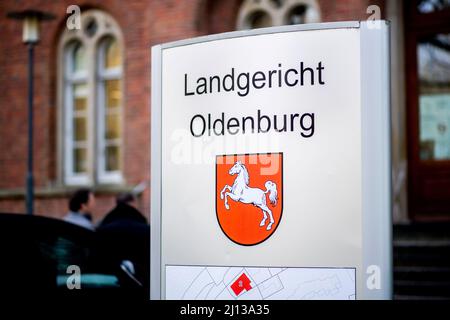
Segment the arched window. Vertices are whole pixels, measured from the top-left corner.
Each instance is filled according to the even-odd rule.
[[[59,140],[59,165],[62,179],[66,185],[84,185],[122,183],[123,179],[122,171],[123,143],[123,105],[124,101],[123,82],[123,41],[119,26],[111,16],[104,12],[97,10],[90,10],[83,13],[81,19],[83,27],[79,30],[65,30],[61,37],[59,47],[59,88],[58,93],[60,129]]]
[[[275,26],[320,22],[320,10],[316,0],[244,0],[239,11],[237,22],[237,29],[239,30],[252,29]]]

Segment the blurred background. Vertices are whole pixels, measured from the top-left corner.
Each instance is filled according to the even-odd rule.
[[[450,298],[450,0],[164,0],[83,0],[1,0],[0,5],[0,203],[0,213],[26,213],[26,175],[30,168],[28,148],[28,95],[30,43],[22,38],[24,17],[14,13],[41,11],[32,23],[40,23],[39,40],[34,43],[33,78],[34,85],[33,116],[33,137],[34,215],[60,219],[66,215],[68,197],[79,187],[88,187],[95,191],[96,205],[91,217],[94,223],[99,222],[114,205],[117,193],[132,192],[138,197],[136,207],[149,218],[150,192],[150,115],[151,81],[150,46],[160,43],[215,33],[283,25],[354,20],[385,19],[391,21],[392,153],[392,186],[394,233],[395,297],[399,299]]]

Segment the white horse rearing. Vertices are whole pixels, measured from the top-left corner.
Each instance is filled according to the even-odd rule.
[[[275,183],[271,181],[267,181],[265,184],[266,191],[256,188],[251,188],[248,186],[249,182],[249,175],[245,165],[238,161],[234,165],[229,171],[229,175],[238,175],[235,180],[232,187],[225,185],[220,194],[222,200],[225,199],[225,208],[229,211],[228,197],[237,202],[241,202],[245,204],[252,204],[258,207],[262,210],[264,215],[262,221],[261,219],[260,227],[264,226],[268,217],[267,213],[270,219],[268,224],[266,230],[271,230],[274,220],[271,210],[268,208],[266,200],[266,194],[269,193],[269,199],[273,206],[276,206],[277,202],[277,187]],[[225,192],[227,190],[230,192]]]

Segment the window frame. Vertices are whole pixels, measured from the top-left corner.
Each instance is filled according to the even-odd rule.
[[[115,37],[105,36],[98,42],[96,77],[97,105],[97,117],[98,129],[96,133],[97,137],[97,146],[96,150],[97,160],[96,168],[97,174],[97,178],[100,183],[114,183],[119,184],[123,182],[123,165],[123,105],[123,51],[119,43],[119,49],[121,52],[121,66],[109,69],[104,69],[106,49],[110,41],[118,41]],[[122,94],[121,103],[117,108],[119,116],[121,134],[117,141],[120,150],[119,157],[119,170],[111,171],[106,171],[106,154],[107,140],[104,136],[106,128],[106,108],[107,110],[105,91],[106,87],[105,82],[109,80],[119,80]]]
[[[70,187],[77,186],[116,185],[122,185],[126,183],[124,176],[124,116],[125,112],[124,108],[126,104],[124,89],[124,43],[121,28],[112,16],[102,10],[90,9],[81,14],[82,29],[76,30],[64,29],[59,38],[58,46],[57,73],[57,132],[56,136],[57,142],[57,156],[56,160],[57,172],[57,184]],[[119,160],[120,170],[107,172],[103,153],[104,145],[101,140],[105,127],[105,120],[102,116],[102,109],[106,107],[101,105],[102,100],[100,94],[104,85],[104,81],[108,76],[120,80],[120,89],[122,93],[120,112],[120,143]],[[74,104],[72,86],[78,82],[87,84],[87,120],[86,124],[87,144],[86,154],[87,168],[86,173],[76,174],[73,167],[74,156],[72,151],[74,142],[73,119]],[[99,70],[100,64],[100,53],[104,39],[109,39],[117,41],[121,55],[121,65],[117,69],[100,74]],[[86,58],[86,73],[72,75],[73,62],[70,54],[73,43],[81,43],[84,47]],[[97,31],[93,34],[89,34],[85,31],[86,25],[90,23],[94,18],[97,23]]]
[[[65,129],[63,133],[64,137],[64,157],[65,181],[66,185],[85,185],[90,183],[89,172],[88,166],[85,173],[75,173],[73,159],[74,144],[76,143],[74,140],[73,123],[75,110],[74,109],[74,85],[81,84],[89,85],[88,73],[88,67],[82,72],[74,72],[74,53],[78,46],[82,46],[86,53],[87,51],[85,46],[82,41],[74,40],[66,44],[64,55],[64,120]],[[89,113],[89,94],[87,91],[86,100],[87,98],[86,119],[86,130],[89,131],[90,120]],[[90,143],[89,138],[89,132],[87,132],[86,147],[86,160],[89,164],[89,147]]]

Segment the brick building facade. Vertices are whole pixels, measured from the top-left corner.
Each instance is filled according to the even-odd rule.
[[[239,18],[246,19],[244,9],[253,5],[284,6],[291,4],[315,7],[316,22],[363,20],[368,19],[367,8],[371,5],[378,5],[381,9],[381,17],[393,20],[394,41],[403,41],[402,1],[375,0],[319,0],[315,1],[235,0],[150,0],[146,1],[94,0],[81,1],[67,0],[54,1],[44,0],[6,0],[0,2],[0,88],[0,147],[3,151],[0,155],[0,212],[25,212],[25,182],[27,158],[27,51],[21,40],[22,25],[18,22],[6,19],[7,12],[33,8],[53,13],[57,19],[42,24],[40,42],[36,48],[35,64],[34,145],[35,190],[36,194],[35,209],[36,214],[57,217],[63,216],[67,210],[67,197],[78,185],[68,185],[64,177],[62,160],[64,132],[61,128],[59,115],[64,111],[64,100],[59,98],[63,90],[60,82],[61,54],[59,50],[61,39],[66,31],[67,8],[75,3],[80,6],[82,14],[95,10],[103,12],[116,21],[122,37],[122,64],[121,147],[120,155],[122,180],[118,183],[100,183],[96,177],[96,172],[90,172],[92,179],[85,184],[96,191],[98,205],[93,217],[98,221],[114,203],[114,197],[117,192],[128,190],[141,183],[146,186],[139,199],[141,210],[148,215],[150,202],[150,98],[151,94],[150,71],[150,47],[155,44],[203,35],[237,30]],[[393,156],[394,178],[404,173],[402,165],[407,157],[406,152],[404,89],[403,80],[394,84],[394,110],[399,116],[393,116],[394,126],[393,138],[394,146]],[[407,186],[403,179],[395,196],[400,220],[405,217]],[[403,65],[403,45],[399,44],[393,59]],[[251,16],[255,25],[271,24],[259,16]],[[404,77],[405,71],[397,64],[394,71],[399,80]]]

